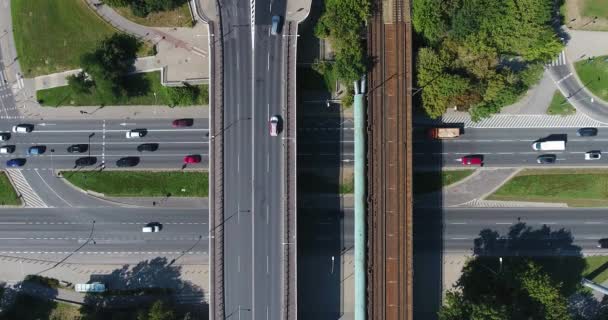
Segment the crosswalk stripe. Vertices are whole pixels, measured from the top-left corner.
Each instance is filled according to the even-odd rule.
[[[19,169],[6,169],[7,174],[13,183],[19,194],[21,194],[22,198],[25,203],[25,207],[38,208],[46,208],[48,207],[44,201],[36,194],[27,181]]]

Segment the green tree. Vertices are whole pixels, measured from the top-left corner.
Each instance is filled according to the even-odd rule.
[[[151,307],[148,313],[148,320],[172,320],[176,319],[174,312],[170,309],[161,301],[156,301]]]
[[[73,93],[77,94],[90,93],[93,83],[87,76],[85,72],[79,72],[78,74],[67,76],[68,84]]]

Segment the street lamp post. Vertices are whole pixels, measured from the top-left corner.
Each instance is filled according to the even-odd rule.
[[[55,175],[54,169],[54,165],[53,156],[55,149],[50,149],[51,155],[51,169],[53,176],[57,177],[57,175]]]

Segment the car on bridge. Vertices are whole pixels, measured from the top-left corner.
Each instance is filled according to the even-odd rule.
[[[271,29],[271,34],[273,35],[277,35],[279,32],[280,34],[282,18],[278,15],[273,15],[271,21],[272,22]]]
[[[276,115],[273,115],[269,120],[269,124],[270,136],[276,136],[279,134],[280,130],[280,123],[281,125],[280,117]]]
[[[14,158],[16,159],[11,159],[6,162],[6,166],[9,167],[20,167],[26,164],[26,159],[22,158]]]

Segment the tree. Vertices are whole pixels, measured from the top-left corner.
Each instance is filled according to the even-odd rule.
[[[93,82],[87,77],[86,73],[80,72],[77,74],[68,76],[67,78],[69,87],[75,94],[90,93],[91,87],[93,86]]]
[[[162,301],[156,301],[151,307],[148,313],[148,320],[174,320],[175,316],[172,310],[167,308],[165,305]]]

